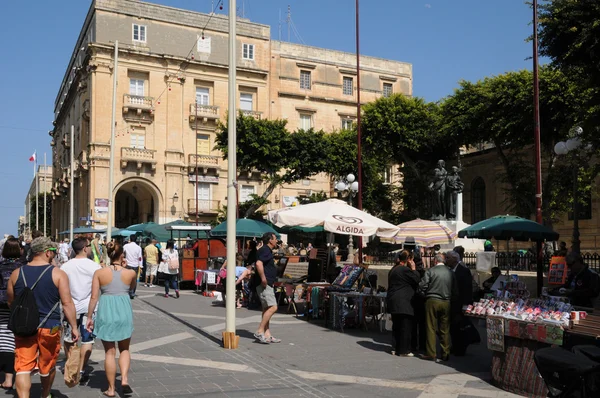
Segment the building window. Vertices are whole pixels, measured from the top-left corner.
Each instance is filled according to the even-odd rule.
[[[210,155],[210,139],[209,135],[203,134],[197,134],[197,139],[196,141],[197,145],[196,149],[198,154],[201,155]]]
[[[472,182],[471,189],[471,222],[472,224],[486,219],[486,188],[484,180],[480,177],[478,177]]]
[[[312,115],[308,114],[300,114],[300,118],[299,129],[302,130],[310,130],[312,127]]]
[[[578,211],[578,220],[587,220],[592,219],[592,205],[591,190],[586,191],[588,192],[583,193],[579,192],[580,198],[579,196]],[[568,220],[573,220],[573,211],[569,211],[568,216]]]
[[[255,194],[255,186],[251,185],[242,185],[240,191],[239,199],[239,203],[243,203],[247,201],[252,199],[250,195]]]
[[[203,87],[197,87],[196,90],[196,103],[200,105],[208,105],[210,104],[209,97],[209,88]]]
[[[141,42],[145,43],[146,41],[146,26],[144,25],[133,24],[133,41],[136,42]]]
[[[353,95],[353,78],[349,77],[343,77],[343,94],[346,95]]]
[[[393,93],[393,85],[390,83],[383,83],[383,96],[386,97],[390,97]]]
[[[250,93],[240,93],[240,109],[244,111],[253,111],[253,95]]]
[[[352,118],[347,118],[342,117],[341,120],[341,129],[344,130],[352,130],[354,121]]]
[[[243,59],[252,60],[254,60],[254,45],[252,44],[243,44]]]
[[[386,184],[392,184],[393,180],[393,168],[390,166],[385,168],[383,175],[383,183]]]
[[[311,88],[311,72],[302,70],[301,72],[300,70],[300,88],[310,90]]]
[[[197,188],[198,208],[201,210],[209,210],[211,207],[211,185],[208,183],[197,183]]]
[[[145,149],[145,132],[134,132],[130,133],[130,147],[132,148]]]
[[[144,87],[144,80],[140,79],[132,79],[134,78],[130,79],[130,87],[129,94],[135,96],[139,96],[143,97],[145,92]]]

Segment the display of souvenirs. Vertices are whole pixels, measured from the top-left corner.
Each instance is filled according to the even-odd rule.
[[[548,284],[553,285],[565,285],[567,278],[567,271],[568,271],[565,257],[552,256],[551,260],[548,275]]]
[[[527,300],[519,299],[515,301],[506,301],[499,299],[482,299],[472,305],[467,306],[465,313],[483,316],[489,316],[493,315],[521,321],[553,324],[562,327],[568,327],[572,308],[571,304],[560,301],[551,297],[549,298],[531,299]]]

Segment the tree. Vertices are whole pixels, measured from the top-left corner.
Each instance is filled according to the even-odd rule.
[[[541,54],[550,57],[553,65],[578,82],[579,90],[584,93],[586,107],[579,109],[580,126],[584,127],[584,137],[598,148],[600,144],[600,136],[599,132],[600,118],[600,33],[599,25],[600,15],[600,3],[596,0],[548,0],[540,5],[539,17],[540,25],[539,36]]]
[[[38,197],[38,225],[35,224],[36,220],[36,203],[35,196],[31,198],[30,205],[31,223],[30,227],[31,231],[38,230],[44,232],[44,194],[39,192]],[[47,194],[46,215],[46,236],[51,236],[52,205],[51,195]]]
[[[486,78],[475,83],[461,81],[459,89],[441,103],[442,132],[449,136],[462,137],[464,145],[474,145],[480,143],[491,143],[504,169],[499,181],[508,185],[508,199],[505,204],[507,210],[525,217],[535,213],[535,176],[534,163],[531,151],[524,150],[533,145],[533,77],[531,71],[519,71]],[[573,131],[585,102],[587,93],[560,71],[552,67],[543,67],[540,71],[540,110],[543,166],[544,218],[549,225],[564,208],[564,201],[557,200],[551,195],[559,195],[555,185],[561,183],[560,175],[564,175],[564,171],[557,167],[554,146],[558,141],[566,139]]]
[[[240,111],[237,120],[237,166],[239,171],[259,171],[266,184],[265,190],[260,198],[267,199],[277,186],[308,178],[321,172],[325,171],[327,162],[327,149],[324,131],[300,130],[293,133],[286,130],[287,120],[269,120],[243,116]],[[227,125],[219,123],[217,128],[216,141],[216,149],[221,150],[223,154],[223,158],[227,158],[228,131]],[[253,203],[246,211],[244,216],[248,217],[261,206],[257,203]]]
[[[305,195],[302,195],[298,196],[298,201],[300,205],[301,205],[320,202],[324,201],[328,199],[327,195],[325,192],[321,191],[322,192],[313,193],[309,196]]]
[[[238,214],[244,214],[244,217],[247,218],[259,220],[263,220],[265,215],[262,211],[258,210],[261,207],[270,203],[269,200],[255,194],[250,194],[249,199],[244,202],[239,203],[237,211]],[[218,225],[223,222],[227,219],[227,205],[223,205],[219,210],[216,218],[210,222],[213,227]],[[251,212],[247,212],[251,208],[255,208],[255,210]]]
[[[428,205],[430,193],[427,188],[430,170],[438,159],[453,157],[458,149],[457,138],[442,134],[439,128],[439,111],[437,103],[429,103],[420,98],[409,97],[399,94],[388,97],[383,97],[364,106],[364,113],[362,125],[364,152],[368,161],[366,169],[370,169],[369,183],[373,184],[374,189],[367,192],[366,198],[373,206],[384,205],[383,213],[387,215],[390,221],[397,222],[410,218],[431,216]],[[393,164],[398,164],[403,177],[402,190],[395,184],[383,185],[382,171]],[[402,203],[402,213],[397,213],[397,203]]]

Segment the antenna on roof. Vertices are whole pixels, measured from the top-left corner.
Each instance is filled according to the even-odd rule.
[[[290,37],[291,19],[291,7],[292,6],[288,5],[288,9],[287,18],[286,22],[288,26],[288,42],[290,42]]]

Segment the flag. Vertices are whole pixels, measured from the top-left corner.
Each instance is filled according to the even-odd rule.
[[[35,162],[36,160],[36,152],[34,152],[29,159],[30,162]]]

